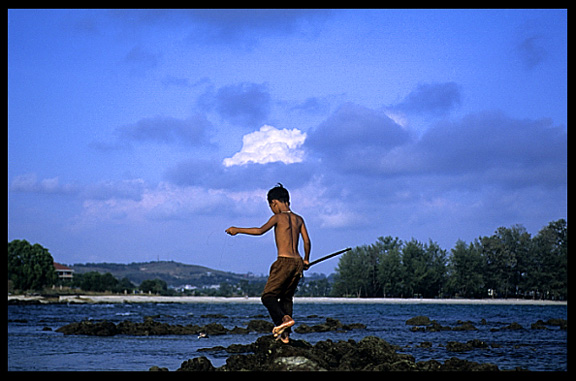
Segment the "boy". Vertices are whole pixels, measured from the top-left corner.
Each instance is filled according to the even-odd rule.
[[[262,235],[274,227],[278,258],[272,265],[270,269],[270,274],[262,295],[261,301],[268,310],[275,325],[272,331],[275,337],[285,343],[289,342],[290,329],[295,323],[292,317],[293,311],[293,296],[303,271],[308,268],[311,244],[303,218],[290,210],[289,192],[279,182],[278,185],[270,190],[267,195],[269,205],[274,214],[261,228],[244,228],[230,227],[225,232],[233,236],[239,233],[253,235]],[[305,256],[303,261],[298,250],[299,238],[300,234],[303,240]]]

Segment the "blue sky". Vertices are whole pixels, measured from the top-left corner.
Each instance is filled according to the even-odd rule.
[[[230,226],[261,226],[271,214],[265,199],[267,190],[280,181],[291,191],[293,210],[305,218],[312,240],[312,259],[349,246],[373,243],[378,236],[394,235],[404,240],[436,241],[448,251],[459,238],[469,242],[502,226],[522,224],[534,235],[550,221],[567,217],[567,10],[351,10],[8,10],[8,240],[23,239],[46,246],[60,263],[176,261],[236,272],[266,273],[275,256],[274,237],[227,236],[223,231]],[[332,273],[338,260],[317,265],[316,272]]]

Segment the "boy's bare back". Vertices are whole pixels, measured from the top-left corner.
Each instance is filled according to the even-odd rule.
[[[277,220],[275,228],[275,239],[279,257],[300,257],[298,250],[299,240],[299,236],[305,228],[302,217],[291,212],[284,212],[275,215]]]
[[[279,257],[287,257],[296,258],[300,257],[298,250],[299,238],[301,234],[305,251],[304,262],[306,267],[308,263],[310,254],[311,243],[303,218],[291,211],[288,204],[274,200],[269,204],[274,214],[266,223],[259,228],[246,228],[230,227],[225,231],[231,235],[235,235],[239,233],[253,235],[262,235],[274,227],[275,231],[275,240]]]

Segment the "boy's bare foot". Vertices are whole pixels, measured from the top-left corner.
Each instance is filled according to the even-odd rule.
[[[290,316],[286,315],[283,318],[283,323],[273,328],[272,332],[275,338],[283,334],[286,329],[293,326],[295,322]]]
[[[277,339],[278,341],[278,339],[284,343],[284,344],[288,344],[289,342],[289,333],[285,332],[283,332]]]

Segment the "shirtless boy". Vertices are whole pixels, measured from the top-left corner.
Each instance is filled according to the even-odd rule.
[[[239,233],[251,235],[262,235],[274,227],[278,258],[272,265],[270,269],[270,274],[262,295],[261,301],[268,310],[275,325],[272,331],[275,337],[285,343],[289,342],[290,329],[295,323],[292,317],[293,311],[293,296],[303,272],[308,266],[311,247],[311,242],[303,218],[290,210],[289,193],[280,183],[268,192],[267,196],[269,205],[274,214],[262,227],[246,228],[230,227],[225,232],[233,236]],[[305,255],[303,260],[298,251],[299,239],[300,234],[303,242]]]

